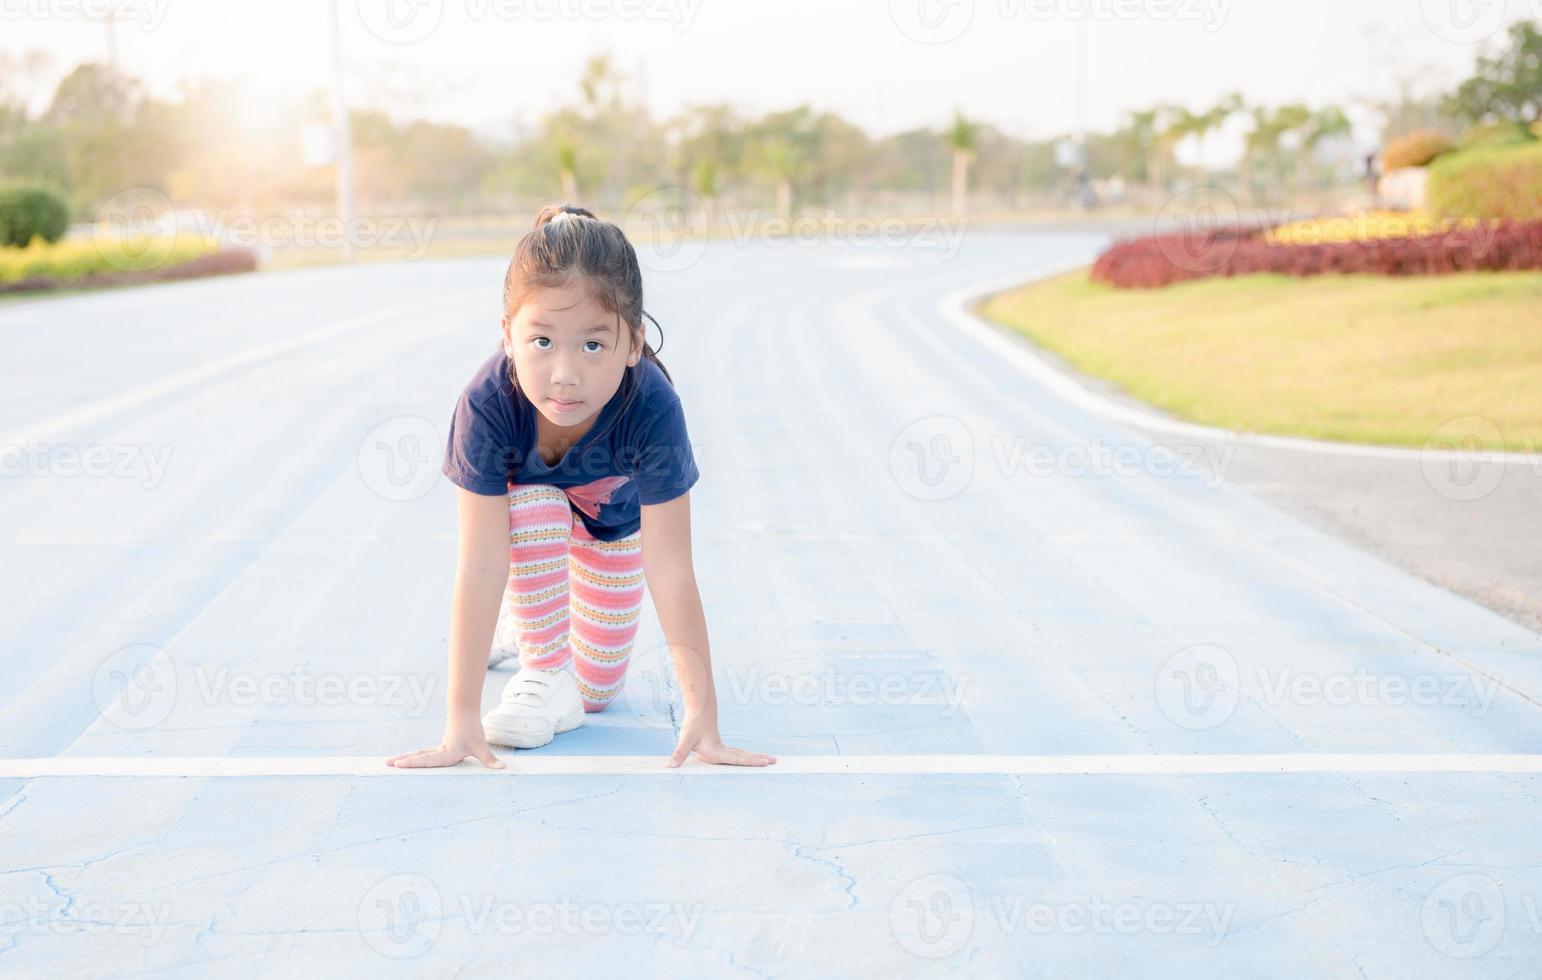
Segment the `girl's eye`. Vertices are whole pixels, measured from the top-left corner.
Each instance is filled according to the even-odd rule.
[[[543,337],[532,338],[532,343],[536,345],[537,349],[545,350],[549,348],[541,346],[542,342],[546,342],[549,343],[549,338]]]
[[[598,341],[589,341],[586,343],[596,345],[595,352],[603,348],[603,343]]]

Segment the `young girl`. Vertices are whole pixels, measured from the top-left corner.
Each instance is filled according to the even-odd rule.
[[[699,476],[688,441],[684,415],[671,378],[645,340],[641,274],[634,249],[618,227],[579,207],[544,207],[516,248],[503,285],[502,347],[480,367],[462,394],[453,414],[443,472],[458,486],[459,560],[452,601],[447,722],[441,745],[388,758],[393,767],[450,767],[471,756],[490,768],[504,768],[488,744],[531,748],[582,724],[585,712],[604,710],[620,692],[636,633],[646,579],[684,696],[685,715],[669,766],[680,766],[693,751],[704,762],[753,766],[771,765],[776,757],[723,745],[719,735],[705,621],[692,565],[688,492]],[[486,668],[513,655],[521,664],[495,708],[479,719]]]

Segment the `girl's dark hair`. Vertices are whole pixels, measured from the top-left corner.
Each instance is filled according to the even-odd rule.
[[[503,311],[510,319],[536,288],[559,288],[578,278],[588,285],[592,295],[604,309],[618,318],[617,350],[622,326],[643,334],[642,355],[656,364],[672,386],[673,380],[646,339],[643,317],[658,325],[657,321],[643,309],[643,282],[635,250],[617,225],[598,219],[591,211],[572,204],[543,206],[536,216],[531,230],[519,240],[507,270],[503,287]],[[509,378],[516,391],[521,389],[510,357]],[[635,398],[635,384],[627,394],[623,408]],[[572,216],[553,222],[563,213]]]

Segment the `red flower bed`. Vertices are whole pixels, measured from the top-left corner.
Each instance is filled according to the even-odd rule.
[[[1121,240],[1104,252],[1092,268],[1091,279],[1121,288],[1154,288],[1185,280],[1275,272],[1303,277],[1331,273],[1367,273],[1393,276],[1446,274],[1455,272],[1542,269],[1542,221],[1502,221],[1421,236],[1319,244],[1272,244],[1263,239],[1261,229],[1223,228]]]

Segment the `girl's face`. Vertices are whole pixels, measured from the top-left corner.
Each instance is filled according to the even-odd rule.
[[[576,278],[563,287],[536,289],[511,317],[502,317],[505,350],[513,360],[521,388],[528,399],[555,427],[566,428],[582,425],[601,410],[619,388],[627,367],[636,365],[642,355],[640,345],[633,343],[632,331],[614,315],[593,299],[582,279]]]

